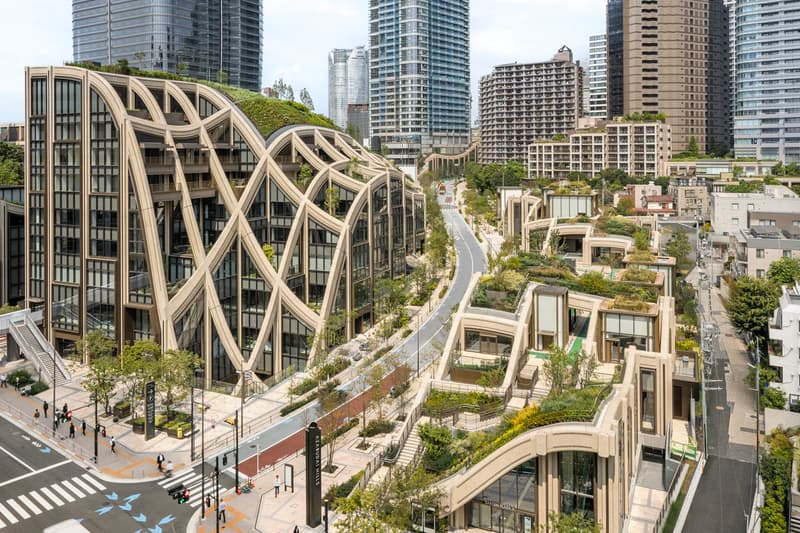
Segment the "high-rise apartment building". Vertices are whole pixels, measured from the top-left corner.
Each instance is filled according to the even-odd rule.
[[[626,0],[623,4],[622,24],[623,34],[623,113],[659,112],[665,114],[672,127],[673,147],[676,152],[685,151],[694,137],[700,153],[705,153],[711,148],[720,149],[727,139],[728,114],[725,82],[727,78],[727,19],[724,15],[724,0]]]
[[[328,74],[329,78],[328,91],[329,105],[328,114],[332,121],[342,129],[346,129],[348,125],[347,109],[348,105],[355,104],[361,105],[368,103],[368,61],[366,49],[362,46],[351,49],[333,49],[328,56]]]
[[[492,73],[481,78],[479,89],[479,117],[481,128],[481,144],[479,148],[479,161],[483,164],[513,160],[525,161],[529,146],[533,141],[550,139],[556,134],[565,134],[576,127],[581,111],[582,68],[574,61],[571,50],[564,45],[550,61],[535,63],[515,63],[495,66]]]
[[[421,252],[424,239],[424,199],[385,159],[366,150],[345,134],[329,128],[299,125],[284,127],[265,139],[255,124],[222,93],[203,84],[101,73],[73,67],[35,67],[26,71],[26,195],[25,244],[27,263],[25,294],[28,305],[45,313],[46,334],[61,354],[68,354],[80,338],[98,329],[118,345],[145,338],[156,340],[166,348],[189,349],[203,358],[208,380],[236,380],[236,370],[247,370],[264,379],[292,366],[300,371],[313,361],[314,348],[308,338],[316,331],[328,331],[341,340],[362,332],[375,324],[374,282],[380,278],[405,276],[407,255]]]
[[[257,91],[261,89],[262,39],[262,0],[102,0],[73,0],[73,51],[75,62],[89,61],[104,64],[114,64],[125,59],[130,66],[148,70],[158,70],[206,80],[217,81]]]
[[[606,12],[607,82],[607,118],[611,119],[624,114],[624,106],[623,97],[624,93],[623,72],[623,0],[608,0]]]
[[[591,117],[606,118],[608,113],[607,98],[607,86],[608,82],[607,73],[607,57],[606,34],[598,34],[589,36],[589,59],[587,67],[588,79],[588,109],[585,109],[585,114]]]
[[[752,0],[739,0],[736,4],[736,101],[734,127],[734,149],[737,157],[755,157],[759,159],[777,159],[786,162],[800,162],[800,100],[797,95],[800,90],[800,78],[797,73],[800,63],[800,43],[796,37],[800,32],[800,13],[797,1],[781,0],[774,1]]]
[[[372,148],[381,151],[405,170],[414,173],[419,153],[460,151],[470,143],[470,107],[469,0],[369,0],[370,130]]]

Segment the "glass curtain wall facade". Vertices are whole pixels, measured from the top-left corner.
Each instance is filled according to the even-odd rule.
[[[331,119],[335,124],[344,130],[349,127],[348,105],[363,105],[368,103],[368,63],[366,50],[363,46],[352,49],[334,49],[329,52],[328,59],[328,112]]]
[[[589,43],[588,82],[588,109],[586,109],[586,115],[591,117],[606,118],[608,112],[607,103],[607,57],[606,34],[590,35]]]
[[[611,119],[624,114],[623,55],[623,0],[608,0],[606,12],[607,63],[607,118]]]
[[[737,157],[753,157],[758,159],[779,160],[787,163],[800,161],[800,100],[798,93],[800,82],[796,74],[800,64],[800,39],[795,38],[800,32],[800,12],[796,1],[784,0],[740,0],[736,2],[735,53],[735,94],[734,149]]]
[[[76,62],[90,61],[105,64],[114,64],[125,59],[130,66],[148,70],[159,70],[212,81],[217,81],[257,91],[261,89],[262,35],[262,0],[104,0],[73,0],[73,55]]]
[[[413,165],[419,152],[453,149],[459,150],[468,144],[470,131],[469,56],[469,0],[370,0],[369,27],[370,42],[369,57],[369,84],[370,128],[373,148],[379,150],[384,146],[390,158],[402,165]]]
[[[74,67],[28,68],[26,108],[30,140],[26,149],[26,223],[22,234],[28,266],[24,294],[29,306],[45,313],[46,335],[61,352],[71,353],[77,340],[95,330],[116,341],[117,347],[139,339],[156,339],[165,348],[192,349],[207,361],[209,380],[233,381],[242,367],[265,379],[290,367],[303,370],[314,356],[310,338],[331,319],[341,339],[355,336],[375,324],[375,282],[380,278],[405,276],[407,254],[421,254],[425,242],[423,194],[408,187],[400,172],[341,132],[312,126],[294,126],[281,131],[269,145],[246,116],[232,111],[233,103],[210,87],[191,83],[103,74]],[[297,175],[302,164],[312,168],[315,177],[299,185]],[[344,223],[355,209],[353,228]],[[129,116],[144,117],[145,124],[129,120]],[[342,173],[346,164],[357,180]]]

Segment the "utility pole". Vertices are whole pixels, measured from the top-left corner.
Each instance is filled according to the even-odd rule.
[[[756,335],[756,397],[757,401],[756,408],[756,480],[757,482],[760,474],[759,462],[760,460],[760,452],[759,448],[760,444],[760,423],[759,419],[760,411],[760,390],[761,386],[760,381],[760,352],[759,339]]]
[[[216,517],[216,533],[219,533],[220,528],[219,527],[219,506],[220,502],[219,497],[219,473],[220,475],[219,466],[219,456],[216,456],[215,475],[215,487]]]
[[[234,456],[235,464],[235,485],[237,491],[239,487],[239,438],[238,434],[237,427],[234,427],[235,441],[235,452]],[[239,412],[237,409],[236,414],[236,421],[238,426]]]
[[[194,370],[194,378],[201,377],[201,407],[204,407],[201,411],[201,481],[201,505],[205,506],[205,471],[204,440],[204,411],[205,407],[204,402],[204,368]],[[204,508],[201,514],[201,521],[205,516],[206,508]]]
[[[191,411],[190,418],[191,416],[190,437],[190,460],[193,462],[195,458],[195,401],[194,391],[196,378],[196,372],[193,367],[193,373],[191,381],[191,385],[190,402],[191,406],[190,411]]]
[[[56,433],[57,415],[56,392],[57,377],[56,368],[56,356],[55,347],[53,347],[51,352],[53,360],[52,385],[53,390],[52,409],[53,416],[52,423],[52,435],[55,439]],[[95,449],[95,455],[97,453]]]

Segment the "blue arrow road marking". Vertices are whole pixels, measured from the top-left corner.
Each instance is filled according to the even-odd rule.
[[[118,505],[119,509],[126,511],[130,511],[132,508],[130,503],[124,503],[126,504]]]
[[[145,515],[141,513],[137,516],[131,517],[136,521],[142,523],[146,522],[147,519]]]
[[[110,505],[96,510],[97,513],[102,516],[103,515],[107,513],[111,510],[112,510],[114,506],[112,505]]]
[[[159,521],[158,525],[164,525],[175,520],[175,517],[170,514],[166,516]]]
[[[157,525],[153,528],[148,528],[148,530],[152,533],[161,533],[162,531],[160,527],[160,526]]]
[[[116,492],[112,492],[111,494],[107,494],[106,496],[109,500],[114,501],[118,500],[118,496]]]
[[[40,449],[40,452],[43,453],[47,454],[51,453],[51,449],[50,448],[45,446],[45,447]]]
[[[130,503],[136,500],[140,497],[140,494],[138,493],[127,496],[128,497],[124,498],[126,502]]]

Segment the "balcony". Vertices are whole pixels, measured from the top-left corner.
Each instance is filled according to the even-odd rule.
[[[673,377],[686,381],[699,382],[699,373],[698,356],[696,352],[689,350],[677,350],[673,372]]]

